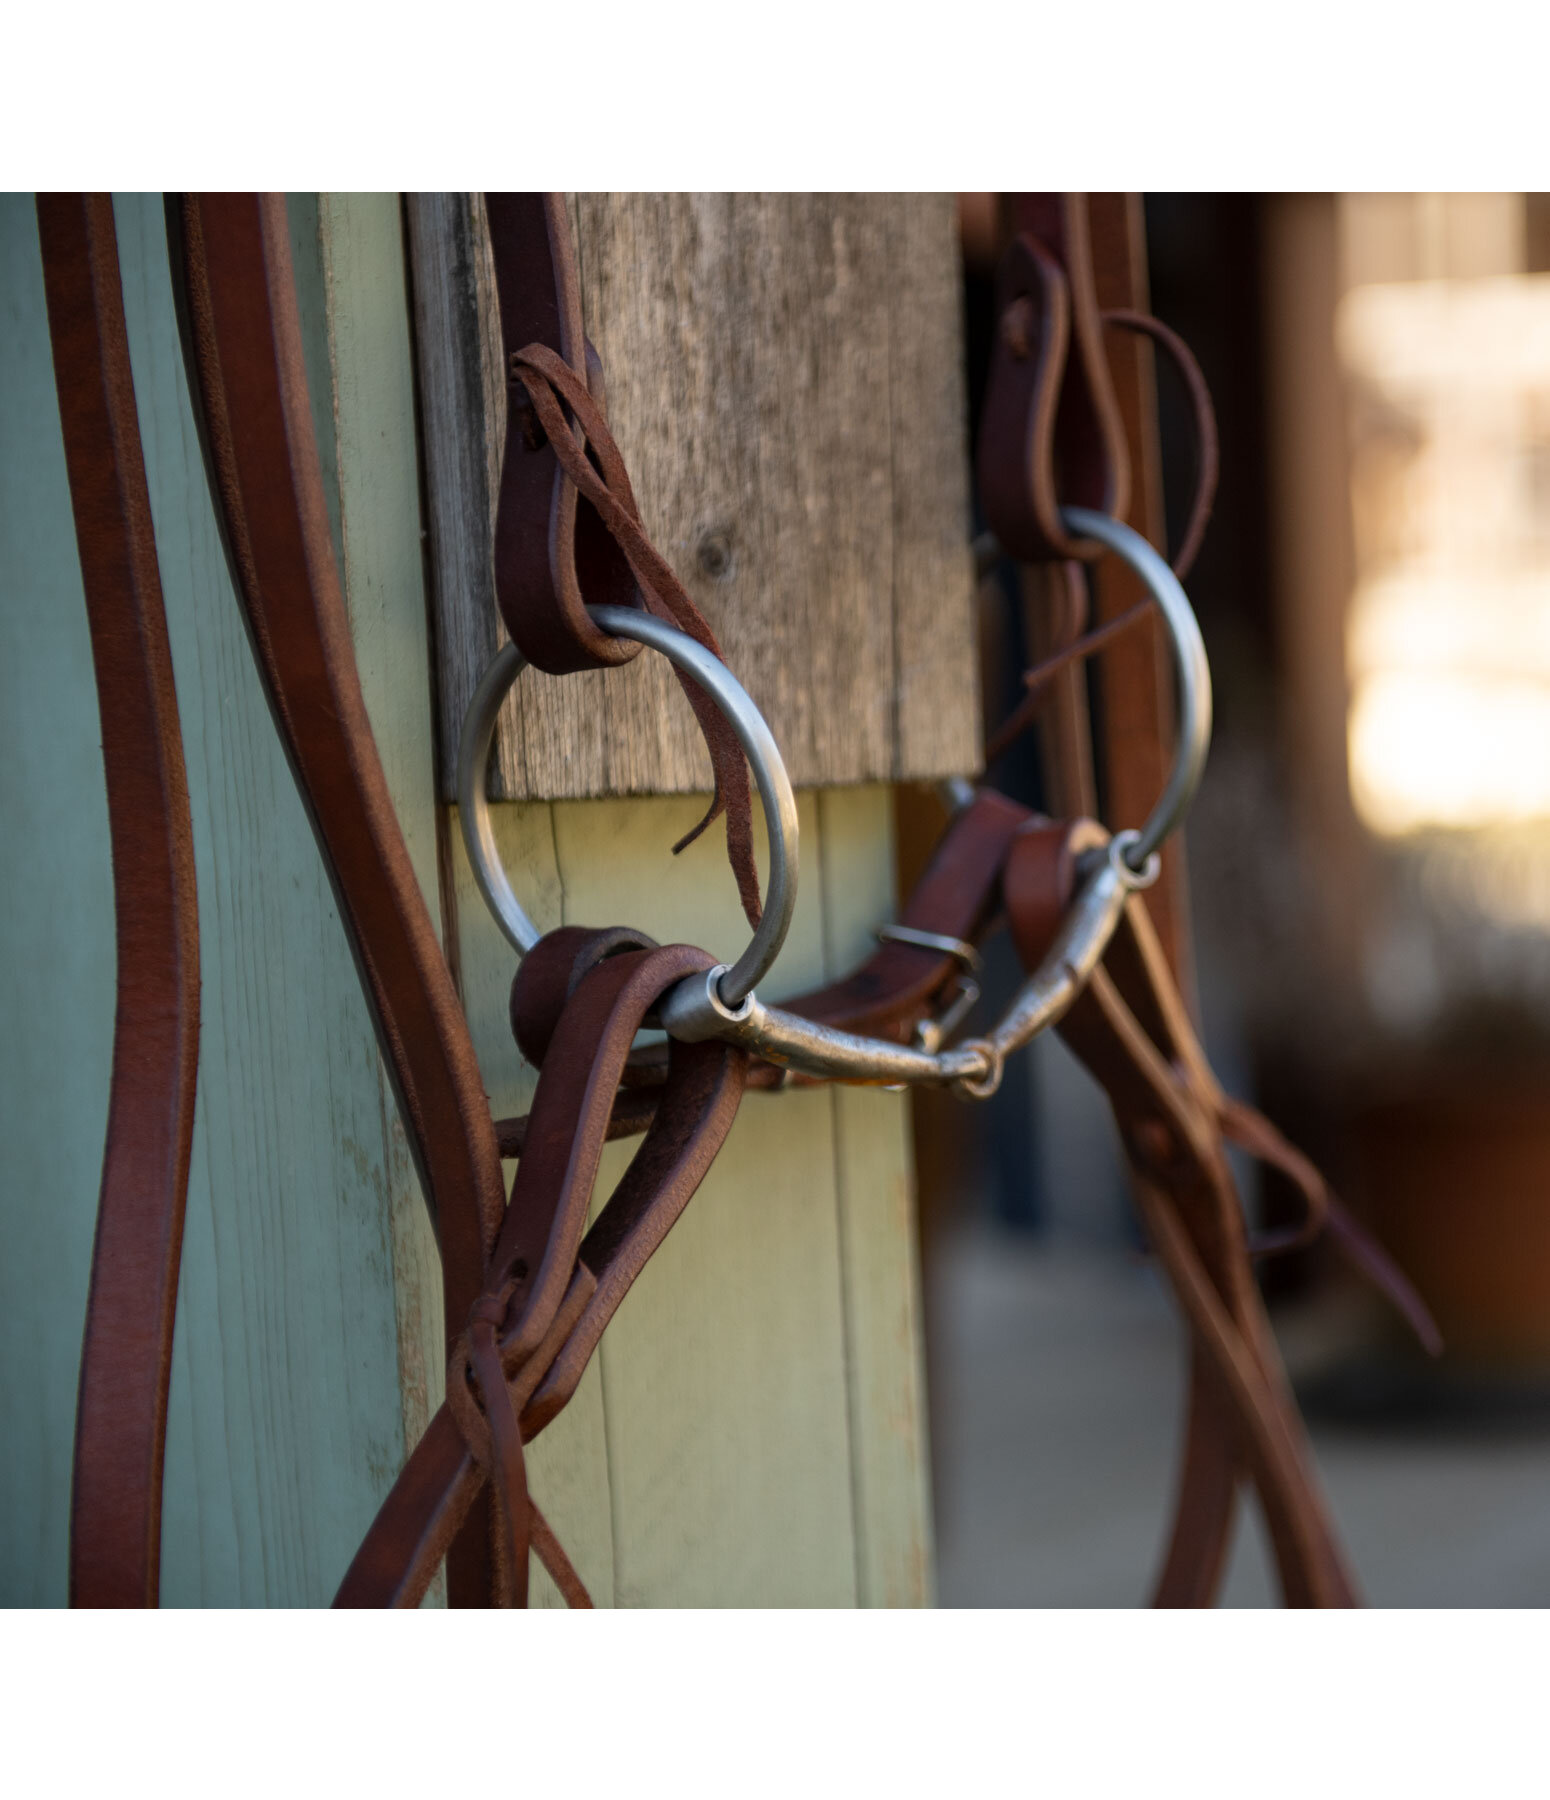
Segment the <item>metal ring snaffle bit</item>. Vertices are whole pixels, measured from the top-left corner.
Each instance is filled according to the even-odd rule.
[[[761,713],[724,663],[687,634],[641,609],[599,605],[587,609],[596,623],[610,634],[638,641],[660,652],[698,684],[726,715],[748,759],[760,797],[769,839],[769,872],[761,922],[740,959],[719,977],[718,994],[726,1006],[737,1008],[777,959],[795,908],[799,860],[796,803],[779,749]],[[486,772],[497,717],[505,697],[527,662],[514,643],[503,646],[478,684],[467,712],[460,740],[457,787],[461,829],[476,885],[503,933],[521,957],[542,936],[512,891],[496,845],[486,789]]]
[[[1041,966],[1025,980],[1004,1017],[988,1036],[933,1051],[837,1030],[758,1002],[753,990],[778,954],[794,909],[798,861],[796,803],[773,735],[742,687],[716,657],[683,633],[641,610],[613,607],[589,609],[603,629],[655,647],[698,682],[726,714],[749,758],[769,828],[770,872],[763,921],[737,964],[683,980],[663,1000],[658,1012],[670,1035],[689,1041],[714,1037],[736,1042],[774,1063],[809,1074],[848,1081],[949,1084],[979,1098],[996,1091],[1007,1056],[1066,1012],[1101,959],[1131,894],[1157,878],[1157,849],[1188,812],[1209,748],[1212,712],[1210,673],[1197,623],[1183,589],[1163,558],[1128,525],[1087,509],[1063,508],[1066,529],[1105,545],[1135,569],[1157,602],[1168,630],[1178,680],[1179,742],[1172,773],[1143,829],[1116,833],[1102,853],[1094,852],[1054,943]],[[520,955],[540,936],[510,888],[496,848],[485,790],[485,775],[497,713],[525,660],[508,644],[482,678],[467,715],[460,745],[458,787],[462,830],[476,882],[499,925]],[[955,805],[973,798],[970,783],[947,783]]]

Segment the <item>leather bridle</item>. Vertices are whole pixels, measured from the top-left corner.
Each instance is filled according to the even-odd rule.
[[[589,1604],[584,1586],[527,1491],[524,1446],[564,1409],[617,1306],[691,1198],[729,1132],[744,1089],[817,1078],[829,1065],[782,1053],[751,1028],[753,993],[717,997],[718,966],[692,945],[660,946],[627,927],[563,928],[527,947],[512,986],[512,1030],[540,1080],[524,1120],[492,1120],[464,1015],[395,818],[359,686],[314,435],[283,198],[189,196],[167,208],[176,293],[210,485],[260,676],[332,883],[438,1236],[448,1334],[448,1395],[393,1487],[339,1588],[338,1604],[418,1604],[445,1558],[452,1603],[525,1605],[532,1552],[573,1605]],[[1156,1598],[1163,1604],[1205,1604],[1217,1589],[1240,1482],[1259,1496],[1289,1604],[1350,1604],[1355,1598],[1251,1270],[1251,1244],[1223,1152],[1229,1138],[1278,1164],[1306,1196],[1310,1233],[1327,1217],[1415,1318],[1425,1311],[1272,1126],[1216,1086],[1137,892],[1156,862],[1088,820],[1054,823],[983,787],[962,792],[936,853],[888,939],[850,976],[783,1008],[820,1038],[912,1047],[916,1080],[953,1066],[969,1093],[994,1085],[939,1044],[978,943],[1005,921],[1035,985],[1110,870],[1102,927],[1045,1012],[1109,1094],[1132,1167],[1141,1217],[1192,1335],[1190,1414],[1173,1530]],[[110,202],[51,196],[37,203],[58,390],[103,720],[119,941],[119,990],[109,1127],[83,1355],[72,1508],[71,1597],[75,1604],[155,1604],[170,1343],[191,1132],[198,1026],[198,946],[188,799],[129,364]],[[720,661],[715,636],[646,532],[607,416],[601,366],[586,338],[565,210],[558,196],[487,197],[511,400],[494,544],[497,600],[520,657],[551,676],[621,664],[640,648],[599,623],[633,607]],[[1105,322],[1149,333],[1175,351],[1196,398],[1203,474],[1181,563],[1197,548],[1214,484],[1214,427],[1193,359],[1154,320],[1097,313],[1082,197],[1029,197],[1002,276],[1001,322],[977,464],[987,518],[1002,550],[1023,561],[1090,559],[1101,547],[1071,524],[1123,511],[1129,461],[1101,341]],[[760,925],[746,745],[699,681],[680,673],[711,754],[717,791],[699,832],[723,811],[743,911]],[[591,1200],[605,1141],[640,1136],[634,1159],[595,1216]],[[1058,646],[1060,665],[1106,648],[1127,618]],[[1039,672],[996,743],[1031,721],[1041,698]],[[666,1023],[670,1036],[655,1052],[633,1049],[640,1027]],[[508,1205],[500,1161],[518,1162]]]

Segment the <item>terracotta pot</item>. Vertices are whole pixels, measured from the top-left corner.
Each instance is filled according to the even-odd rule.
[[[1444,1335],[1449,1357],[1550,1363],[1550,1087],[1527,1093],[1450,1092],[1369,1106],[1355,1121],[1364,1214],[1431,1306]]]

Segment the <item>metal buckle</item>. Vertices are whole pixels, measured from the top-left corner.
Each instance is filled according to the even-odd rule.
[[[960,966],[956,993],[944,1011],[934,1017],[917,1023],[914,1033],[915,1046],[928,1053],[935,1053],[943,1047],[979,1000],[982,991],[976,978],[982,969],[982,960],[975,946],[964,940],[899,924],[880,926],[873,935],[882,943],[898,943],[952,957]]]

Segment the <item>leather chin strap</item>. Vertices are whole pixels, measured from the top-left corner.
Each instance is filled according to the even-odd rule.
[[[72,1488],[69,1584],[73,1606],[154,1606],[158,1589],[163,1461],[173,1328],[192,1136],[200,1010],[197,905],[191,819],[171,658],[134,395],[110,196],[49,195],[37,199],[45,290],[68,473],[98,691],[114,877],[117,995],[109,1111],[80,1375]]]

